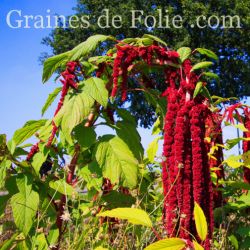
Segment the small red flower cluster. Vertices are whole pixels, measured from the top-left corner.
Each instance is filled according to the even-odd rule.
[[[140,58],[149,65],[152,65],[153,59],[157,60],[157,64],[166,64],[169,62],[176,63],[179,57],[178,53],[174,51],[170,51],[163,47],[156,45],[138,47],[127,44],[123,46],[116,45],[117,53],[116,57],[114,61],[113,72],[113,87],[111,97],[115,97],[117,95],[120,75],[122,79],[121,82],[121,91],[122,101],[125,101],[127,97],[127,93],[128,71],[129,67],[133,64],[134,61]]]
[[[222,132],[221,123],[222,125],[223,116],[218,112],[211,113],[207,118],[206,121],[206,133],[205,137],[210,139],[206,140],[206,144],[207,148],[208,151],[217,145],[222,145],[223,143]],[[222,193],[219,189],[223,186],[219,184],[219,179],[224,179],[224,170],[222,162],[223,162],[223,152],[222,147],[218,146],[217,146],[209,160],[210,169],[217,168],[221,169],[219,170],[214,170],[215,175],[216,173],[217,178],[217,182],[213,187],[213,192],[214,208],[222,206],[223,202]]]
[[[59,112],[63,105],[65,97],[67,94],[70,87],[74,88],[72,89],[77,89],[78,85],[77,84],[77,77],[75,73],[76,66],[80,66],[78,62],[68,62],[66,66],[66,70],[60,74],[64,78],[60,80],[63,85],[61,93],[61,96],[56,110],[54,114],[54,118],[58,112]],[[50,147],[58,129],[53,120],[52,122],[52,130],[51,135],[48,141],[46,147]],[[28,161],[30,161],[33,156],[39,151],[39,147],[38,146],[40,142],[39,142],[32,146],[32,147],[26,159]]]
[[[33,157],[39,150],[39,142],[38,142],[32,146],[30,151],[26,158],[27,161],[30,161]]]
[[[79,63],[77,62],[69,62],[68,61],[67,66],[65,71],[61,73],[61,76],[64,78],[60,80],[63,85],[60,99],[56,110],[54,114],[54,118],[61,109],[63,105],[65,97],[67,94],[70,87],[74,88],[72,89],[76,89],[78,88],[77,81],[77,75],[76,77],[75,70],[78,65],[79,67]],[[52,122],[53,127],[52,130],[51,135],[47,143],[47,147],[50,147],[52,143],[58,129],[58,128],[54,122],[53,120]]]
[[[250,138],[250,109],[247,107],[245,107],[244,110],[244,118],[245,116],[244,124],[246,128],[249,131],[245,132],[244,133],[244,138]],[[246,167],[243,168],[244,174],[244,181],[249,184],[250,184],[250,169]],[[249,151],[250,149],[250,141],[244,140],[243,143],[243,153],[245,153]]]

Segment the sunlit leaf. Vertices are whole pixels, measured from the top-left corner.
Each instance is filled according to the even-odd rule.
[[[205,240],[207,236],[208,228],[206,218],[203,211],[199,205],[195,201],[194,212],[194,216],[196,229],[199,236],[201,240]]]
[[[101,138],[95,149],[94,155],[96,160],[103,170],[103,176],[110,179],[112,183],[117,183],[122,182],[122,186],[133,188],[137,185],[137,179],[138,163],[136,159],[125,142],[116,136],[110,135],[106,135]]]
[[[208,61],[203,61],[205,62],[200,62],[196,64],[192,67],[191,72],[195,70],[202,69],[206,68],[213,65],[213,63]]]
[[[218,60],[218,56],[212,51],[207,49],[201,48],[197,48],[196,51],[198,51],[200,54],[205,55],[208,57],[213,59],[217,61]]]
[[[183,62],[187,59],[188,59],[191,54],[192,51],[191,50],[189,47],[182,47],[177,50],[177,51],[180,56],[181,63],[182,62]]]
[[[62,88],[60,87],[58,88],[57,88],[51,93],[49,95],[42,109],[42,117],[44,114],[56,98],[60,92]]]
[[[98,217],[109,217],[121,219],[124,219],[133,224],[141,225],[149,227],[152,227],[152,223],[148,215],[144,210],[133,208],[118,208],[110,210],[97,214]]]
[[[194,250],[204,250],[204,249],[198,242],[194,241],[193,240]]]
[[[186,245],[185,241],[179,238],[167,238],[169,239],[164,239],[156,242],[146,247],[144,250],[183,250]]]

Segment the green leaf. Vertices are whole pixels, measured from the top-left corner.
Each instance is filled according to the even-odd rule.
[[[95,144],[96,138],[96,134],[93,127],[85,127],[81,124],[79,124],[74,130],[74,134],[76,139],[81,146],[81,147],[85,149],[85,148],[89,148],[94,142]]]
[[[44,83],[49,80],[49,79],[56,70],[60,67],[65,65],[69,60],[70,54],[71,52],[69,51],[49,58],[44,62],[43,73],[42,79],[43,83]]]
[[[144,34],[142,38],[149,38],[161,44],[162,44],[167,47],[167,45],[164,41],[157,37],[150,34]]]
[[[242,181],[221,181],[220,179],[220,183],[223,184],[224,184],[231,187],[232,188],[237,189],[241,189],[250,190],[250,184],[246,183]]]
[[[205,55],[208,57],[213,59],[217,61],[218,60],[218,56],[212,51],[207,49],[201,48],[197,48],[196,51],[198,51],[200,54]]]
[[[130,112],[128,110],[124,109],[117,109],[118,116],[122,118],[123,120],[132,124],[135,126],[137,125],[134,115],[133,117]]]
[[[33,156],[31,164],[33,167],[37,175],[39,175],[39,172],[42,165],[46,160],[49,152],[45,153],[45,154],[42,152],[40,151],[38,152]]]
[[[193,96],[194,99],[201,91],[203,86],[203,83],[202,82],[198,82],[196,85]]]
[[[227,159],[223,161],[223,164],[227,164],[229,167],[234,168],[238,168],[244,165],[243,162],[239,162],[240,159],[242,159],[242,156],[240,155],[234,156],[236,155],[230,155]]]
[[[229,124],[238,129],[239,129],[243,132],[247,132],[249,130],[244,126],[245,125],[241,123],[239,124]]]
[[[51,227],[49,231],[49,233],[47,237],[48,243],[49,241],[49,246],[53,246],[56,245],[59,235],[59,232],[58,227],[57,229],[55,225]]]
[[[141,44],[145,46],[149,46],[153,44],[153,40],[150,38],[142,38],[139,40],[139,44],[141,41]]]
[[[102,201],[107,202],[107,207],[110,209],[122,207],[131,207],[134,203],[135,205],[136,199],[130,195],[119,192],[113,190],[108,193],[109,194],[102,195],[101,200]]]
[[[154,135],[158,135],[162,130],[161,126],[161,122],[160,117],[158,117],[153,126],[152,133],[150,134]]]
[[[196,64],[192,67],[191,72],[195,70],[206,68],[213,65],[213,63],[208,61],[203,61],[205,62],[201,62]]]
[[[108,248],[105,248],[101,246],[99,246],[93,250],[108,250]]]
[[[61,125],[62,132],[63,132],[67,141],[71,142],[71,132],[75,126],[76,126],[82,122],[89,114],[93,105],[94,105],[94,99],[84,92],[82,92],[73,96],[69,99],[65,100],[65,102],[62,108],[58,113],[54,119],[54,120],[57,125],[57,126]]]
[[[81,43],[77,46],[71,51],[71,56],[70,60],[72,61],[76,61],[84,57],[92,52],[94,52],[99,44],[99,43],[103,42],[107,40],[111,40],[115,41],[115,38],[111,36],[109,36],[97,34],[90,37],[85,41]]]
[[[4,161],[0,163],[0,191],[5,185],[5,180],[7,172],[7,169],[10,168],[11,164],[11,161],[7,160],[4,160]]]
[[[228,237],[228,238],[234,247],[235,249],[236,250],[240,249],[239,248],[239,246],[237,238],[236,239],[235,234],[234,236],[233,234]]]
[[[90,77],[92,78],[87,79],[84,83],[83,91],[93,98],[95,100],[104,107],[106,107],[108,102],[108,91],[105,86],[105,82],[102,79],[94,77]]]
[[[31,178],[30,178],[26,175],[27,176],[22,175],[24,176],[17,178],[17,185],[20,192],[11,197],[11,204],[14,220],[17,227],[26,235],[28,234],[34,222],[34,219],[38,208],[39,202],[39,194],[36,192],[32,190]]]
[[[143,210],[135,208],[118,208],[110,210],[97,214],[98,217],[109,217],[121,219],[126,220],[131,223],[133,224],[146,226],[148,227],[152,227],[152,223],[147,213]]]
[[[44,233],[40,233],[42,234],[39,234],[36,236],[34,246],[35,244],[35,249],[40,250],[47,250],[48,248],[47,240],[46,239]]]
[[[8,201],[10,197],[9,195],[1,195],[0,198],[0,217],[3,217],[1,216],[5,213],[5,209]]]
[[[203,211],[199,205],[195,201],[194,212],[194,217],[196,229],[199,236],[201,240],[205,240],[207,235],[207,232],[208,228],[206,218],[203,212]]]
[[[204,75],[210,78],[212,78],[216,80],[219,80],[219,76],[216,74],[212,72],[203,72],[202,75]]]
[[[245,226],[247,227],[242,227],[238,228],[236,232],[238,233],[236,234],[238,234],[242,237],[247,236],[245,237],[250,237],[250,226]]]
[[[22,143],[32,136],[43,126],[44,126],[47,121],[48,120],[42,119],[44,120],[32,120],[26,123],[23,128],[16,130],[12,139],[12,143],[16,146]]]
[[[150,162],[153,163],[158,149],[158,142],[161,137],[158,137],[156,138],[151,142],[150,143],[148,146],[147,151],[147,155]]]
[[[194,250],[204,250],[204,249],[198,242],[194,241],[193,240]]]
[[[134,157],[132,153],[125,142],[116,136],[110,135],[104,135],[100,140],[95,149],[94,153],[96,160],[99,164],[103,171],[103,177],[110,179],[112,183],[119,183],[120,179],[122,182],[121,186],[132,188],[134,188],[137,184],[138,161]]]
[[[203,86],[200,93],[205,97],[208,99],[209,99],[210,102],[213,103],[213,101],[210,94],[208,90],[205,86]]]
[[[156,242],[146,247],[144,250],[183,250],[186,245],[185,241],[179,238],[168,238]]]
[[[124,121],[119,121],[116,123],[116,127],[115,127],[117,135],[126,143],[131,151],[138,161],[141,161],[143,157],[143,151],[144,153],[143,147],[141,143],[141,138],[137,130],[136,129],[136,124],[134,124],[126,120],[122,120]]]
[[[102,172],[100,168],[96,162],[95,161],[88,164],[82,168],[81,169],[78,173],[83,179],[87,184],[86,186],[88,190],[90,190],[94,187],[97,191],[101,191],[101,189],[103,182]]]
[[[189,47],[182,47],[177,50],[177,51],[180,56],[181,63],[182,62],[183,62],[190,56],[192,51],[191,50]]]
[[[51,93],[49,95],[47,99],[45,104],[44,105],[42,109],[42,117],[46,111],[53,102],[60,92],[62,88],[60,87],[58,88],[57,88]]]
[[[8,250],[12,249],[13,245],[13,244],[16,240],[16,238],[18,235],[18,233],[16,233],[12,235],[10,239],[5,240],[5,241],[0,243],[1,250]]]
[[[47,120],[47,121],[44,126],[40,128],[38,132],[39,134],[39,139],[41,139],[43,141],[47,141],[51,134],[53,128],[52,124],[52,120]]]
[[[60,193],[66,195],[70,196],[75,195],[77,194],[73,187],[64,181],[65,180],[59,179],[61,180],[54,181],[50,181],[49,184],[50,188],[54,189],[55,191]]]

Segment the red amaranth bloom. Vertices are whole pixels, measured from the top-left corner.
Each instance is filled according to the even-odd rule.
[[[70,87],[74,88],[72,89],[78,89],[77,78],[74,72],[75,72],[76,67],[80,64],[77,62],[68,62],[66,66],[66,70],[60,74],[64,78],[60,80],[63,86],[62,88],[61,95],[59,102],[55,111],[54,116],[54,118],[61,109],[63,105],[65,97],[67,94]],[[54,122],[53,120],[52,122],[52,126],[53,126],[51,135],[48,141],[46,146],[49,147],[50,147],[52,143],[58,129],[58,128]]]
[[[174,184],[176,176],[175,177],[174,151],[173,146],[174,142],[173,129],[174,131],[175,120],[178,108],[177,99],[177,90],[173,88],[169,88],[167,94],[168,103],[167,108],[167,113],[165,119],[164,132],[163,156],[167,159],[163,162],[162,175],[163,180],[164,202],[164,207],[163,218],[166,229],[169,236],[174,235],[175,233],[175,226],[177,222],[176,220],[177,216],[177,207],[176,188]]]
[[[210,249],[210,241],[212,237],[213,227],[213,201],[212,186],[209,167],[208,163],[208,159],[206,146],[204,141],[205,135],[205,121],[208,111],[206,105],[202,104],[197,104],[190,110],[191,124],[192,152],[193,162],[192,172],[193,174],[193,193],[194,201],[200,205],[204,212],[206,216],[209,226],[209,231],[208,236],[204,244],[205,249]]]
[[[244,110],[244,124],[246,128],[248,131],[243,133],[244,138],[250,138],[250,111],[248,107],[245,107]],[[244,167],[243,170],[243,174],[244,182],[250,184],[250,169],[246,167]],[[244,140],[243,143],[243,153],[245,153],[249,151],[250,149],[250,141]]]
[[[222,132],[221,125],[223,118],[218,111],[214,113],[210,113],[207,118],[206,121],[206,132],[205,137],[211,139],[207,140],[206,139],[207,151],[210,152],[211,148],[216,146],[218,144],[222,145],[221,144],[223,143],[222,138]],[[213,154],[211,158],[210,156],[209,163],[210,169],[215,168],[220,168],[220,170],[216,170],[214,171],[217,176],[217,182],[213,187],[213,192],[214,208],[219,207],[222,205],[223,201],[222,196],[222,192],[217,189],[223,186],[219,184],[219,179],[224,179],[224,169],[222,164],[223,160],[223,154],[222,147],[218,146],[217,147],[217,148]]]
[[[38,142],[32,146],[30,151],[26,158],[27,161],[30,161],[33,157],[39,150],[39,142]]]
[[[234,124],[234,112],[236,116],[241,123],[242,121],[241,117],[237,109],[242,107],[242,104],[241,103],[237,103],[235,104],[234,104],[226,108],[224,113],[223,118],[226,118],[226,121],[231,123]]]

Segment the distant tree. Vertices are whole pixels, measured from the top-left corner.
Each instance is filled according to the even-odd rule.
[[[167,41],[170,48],[176,48],[186,46],[193,48],[204,47],[213,51],[218,55],[220,59],[218,64],[214,67],[219,75],[223,84],[215,82],[209,86],[210,90],[214,95],[227,96],[235,96],[242,97],[250,95],[250,87],[249,83],[250,67],[249,61],[250,53],[250,21],[249,17],[250,9],[250,0],[217,0],[201,1],[191,0],[175,1],[129,0],[125,1],[115,0],[111,1],[105,0],[78,0],[77,6],[74,8],[76,15],[80,16],[85,15],[90,15],[91,26],[87,29],[79,28],[77,29],[60,27],[55,29],[51,32],[50,36],[43,39],[43,43],[51,47],[54,55],[67,51],[94,34],[108,34],[116,36],[118,39],[128,37],[135,37],[140,36],[145,33],[150,33],[159,37]],[[130,10],[144,10],[144,16],[149,15],[153,15],[158,19],[158,9],[162,9],[163,15],[168,15],[170,20],[169,24],[170,28],[159,28],[149,29],[142,23],[135,28],[130,28],[131,24],[131,14]],[[241,28],[211,28],[209,27],[202,29],[196,26],[192,28],[191,24],[195,23],[196,17],[204,14],[207,18],[213,15],[218,17],[231,15],[231,17],[238,15],[240,19]],[[130,98],[132,104],[130,108],[131,112],[136,115],[141,124],[146,127],[152,124],[154,120],[154,116],[150,115],[150,119],[144,115],[147,109],[149,115],[152,111],[143,98]],[[101,15],[103,9],[109,9],[110,16],[121,15],[122,19],[122,27],[118,29],[112,28],[103,29],[98,26],[95,19]],[[171,24],[171,19],[176,15],[182,16],[183,24],[183,28],[173,28]],[[237,18],[234,18],[233,27],[237,26]],[[226,17],[226,26],[230,25],[230,20]],[[216,18],[211,18],[212,24],[215,24]],[[164,19],[162,25],[166,26],[166,20]],[[141,114],[137,111],[140,105]]]

